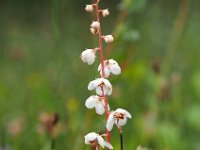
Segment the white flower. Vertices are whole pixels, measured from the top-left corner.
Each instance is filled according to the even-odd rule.
[[[110,149],[113,149],[112,145],[106,141],[104,141],[104,139],[98,134],[94,132],[90,132],[92,133],[88,133],[85,137],[85,144],[87,144],[94,145],[99,144],[102,148],[107,147]]]
[[[95,60],[96,56],[95,54],[96,50],[94,49],[87,49],[83,51],[81,55],[81,58],[83,62],[88,64],[89,65],[93,64]]]
[[[104,9],[103,11],[102,9],[102,13],[103,17],[105,17],[109,15],[109,10],[108,9]]]
[[[105,35],[107,36],[102,36],[102,37],[106,43],[112,43],[114,39],[112,35]]]
[[[120,126],[120,127],[125,125],[127,121],[127,118],[132,118],[131,114],[127,111],[123,109],[119,108],[117,109],[116,110],[111,112],[108,118],[106,126],[107,130],[110,131],[112,130],[114,123],[118,126]]]
[[[94,11],[93,10],[93,5],[86,5],[85,10],[85,11],[90,12]]]
[[[95,108],[97,114],[101,115],[104,114],[105,110],[105,102],[103,98],[104,97],[96,96],[98,95],[95,95],[91,96],[86,100],[85,105],[88,109],[92,109]],[[108,106],[108,112],[110,109],[108,104]]]
[[[112,91],[112,86],[110,82],[106,79],[102,78],[98,78],[96,79],[92,81],[91,80],[88,86],[88,90],[96,90],[96,92],[99,96],[103,96],[103,94],[106,95],[111,95]]]
[[[96,21],[93,21],[91,25],[90,26],[91,28],[98,29],[100,28],[100,22]]]
[[[111,59],[107,60],[105,60],[104,63],[104,68],[105,78],[108,78],[110,76],[110,72],[111,73],[115,75],[119,75],[121,73],[121,69],[117,62],[115,60]],[[101,64],[98,66],[98,70],[102,76],[102,65]]]

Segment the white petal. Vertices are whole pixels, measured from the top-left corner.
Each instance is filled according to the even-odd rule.
[[[110,75],[110,70],[106,65],[107,60],[105,60],[104,63],[104,68],[105,78],[108,78]],[[101,65],[102,67],[101,63],[98,67],[98,72],[100,72],[101,77],[102,75],[102,69]]]
[[[90,91],[95,89],[99,84],[100,83],[100,79],[98,79],[100,78],[96,79],[92,81],[91,80],[88,86],[88,90],[90,90]]]
[[[110,69],[113,74],[118,75],[121,73],[121,68],[117,65],[113,65],[113,67],[112,65]]]
[[[112,91],[112,87],[113,86],[109,87],[104,86],[103,88],[105,95],[111,95]]]
[[[100,65],[98,67],[98,72],[100,72],[102,68],[100,63]]]
[[[96,86],[94,82],[95,81],[90,81],[89,85],[88,86],[88,90],[92,90],[96,88]]]
[[[97,87],[96,90],[96,94],[100,96],[102,96],[102,91],[100,87]]]
[[[106,90],[106,95],[111,95],[112,93],[112,85],[111,87],[107,87]]]
[[[106,141],[104,141],[104,145],[110,149],[113,149],[113,146],[109,143]]]
[[[88,109],[90,109],[94,108],[97,104],[98,100],[98,96],[91,96],[86,100],[85,105]]]
[[[88,139],[86,137],[85,140],[85,144],[90,144]]]
[[[114,116],[114,112],[111,112],[108,118],[106,126],[107,130],[110,131],[112,130],[115,120],[113,114]]]
[[[104,68],[105,78],[108,78],[110,75],[110,69],[109,69],[106,67]]]
[[[126,110],[121,108],[117,108],[119,109],[116,109],[116,111],[114,111],[120,113],[125,114],[126,117],[131,118],[132,118],[131,114]]]
[[[118,124],[120,126],[124,126],[126,124],[127,120],[127,118],[125,116],[124,119],[121,119],[117,120],[116,118],[115,123],[116,124]]]
[[[110,84],[109,80],[105,79],[103,79],[103,81],[105,85],[105,86],[110,87],[111,87],[111,82]]]
[[[102,101],[105,109],[106,105],[105,107],[105,101],[103,99]],[[108,110],[109,111],[110,111],[110,107],[108,103],[107,102]]]
[[[97,136],[97,139],[99,144],[103,149],[104,147],[104,140],[101,136]]]
[[[114,59],[110,59],[108,60],[110,64],[114,65],[117,64],[118,65],[117,61],[114,60]]]
[[[104,114],[105,110],[104,105],[103,107],[103,103],[99,102],[96,106],[95,109],[97,114],[101,115]]]
[[[90,28],[90,32],[95,35],[96,34],[98,33],[98,30],[93,28]]]
[[[132,118],[131,114],[127,111],[125,109],[124,113],[127,118]]]
[[[104,70],[105,78],[108,78],[110,75],[110,69],[107,68],[109,67],[104,67]],[[101,69],[100,72],[101,77],[103,74]]]
[[[108,62],[109,60],[109,65],[110,69],[113,74],[118,75],[121,73],[121,69],[118,63],[113,59],[109,59]]]
[[[85,143],[87,144],[91,143],[89,142],[92,141],[96,140],[98,134],[94,133],[96,132],[90,132],[92,133],[88,133],[85,137]]]
[[[112,91],[112,86],[110,82],[108,81],[110,80],[104,79],[103,78],[104,85],[105,83],[104,87],[104,91],[106,95],[111,95]]]

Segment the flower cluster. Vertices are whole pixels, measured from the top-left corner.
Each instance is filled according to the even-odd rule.
[[[95,109],[96,113],[102,116],[105,112],[106,117],[106,121],[107,121],[105,126],[107,130],[107,133],[100,135],[94,132],[88,133],[85,137],[85,143],[88,144],[95,146],[97,150],[99,144],[102,148],[106,147],[109,149],[113,149],[113,147],[110,143],[110,132],[113,128],[114,124],[116,125],[120,132],[123,131],[121,127],[125,125],[127,121],[127,118],[131,118],[131,114],[127,111],[125,109],[119,108],[114,111],[111,110],[109,105],[107,101],[107,96],[111,95],[112,93],[112,86],[109,80],[107,79],[112,75],[118,75],[121,73],[121,69],[118,63],[113,59],[104,59],[102,42],[105,41],[104,42],[108,44],[113,42],[114,40],[113,36],[111,35],[102,35],[101,30],[100,16],[104,17],[108,16],[110,13],[108,9],[99,9],[99,4],[100,0],[97,0],[97,2],[93,4],[90,4],[86,5],[85,10],[87,12],[95,12],[96,16],[96,20],[91,22],[90,29],[91,33],[95,35],[98,35],[99,39],[99,46],[96,48],[85,49],[81,54],[81,58],[83,62],[89,65],[92,65],[95,61],[96,57],[96,53],[99,52],[101,62],[99,66],[98,67],[98,72],[100,73],[100,77],[95,79],[95,80],[90,81],[88,85],[88,89],[89,91],[93,91],[94,90],[96,94],[91,96],[86,100],[85,105],[88,109]],[[107,137],[107,141],[103,140],[105,135]]]

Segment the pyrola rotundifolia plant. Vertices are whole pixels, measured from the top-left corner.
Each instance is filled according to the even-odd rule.
[[[85,104],[88,109],[92,109],[94,108],[97,114],[101,115],[105,114],[106,122],[105,129],[106,127],[107,133],[99,134],[95,132],[91,132],[85,135],[85,143],[93,146],[98,150],[100,145],[103,148],[114,149],[111,143],[111,137],[110,135],[114,125],[116,125],[117,129],[119,130],[120,136],[121,150],[123,149],[122,127],[127,123],[127,118],[131,118],[131,114],[127,111],[125,109],[119,108],[115,110],[111,110],[108,101],[107,96],[112,95],[112,85],[108,79],[112,73],[112,75],[118,75],[121,73],[121,69],[118,63],[113,59],[104,59],[103,48],[102,44],[104,42],[108,44],[114,41],[113,35],[103,35],[101,31],[101,26],[100,17],[106,17],[110,14],[108,9],[100,9],[99,6],[100,0],[97,0],[96,3],[86,5],[85,11],[91,13],[95,13],[96,18],[91,23],[90,27],[90,31],[94,36],[98,36],[99,44],[96,48],[92,48],[86,49],[82,52],[81,57],[82,61],[90,66],[94,63],[97,56],[99,54],[101,62],[97,70],[100,74],[100,77],[93,80],[89,82],[88,87],[89,92],[94,90],[96,94],[91,96],[86,100]],[[103,138],[107,137],[106,140]]]

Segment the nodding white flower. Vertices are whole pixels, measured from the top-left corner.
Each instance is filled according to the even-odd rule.
[[[90,12],[94,11],[93,10],[93,5],[86,5],[85,10],[85,11]]]
[[[108,9],[104,9],[103,11],[102,9],[102,13],[103,17],[105,17],[109,15],[109,10]]]
[[[108,59],[110,60],[105,60],[104,63],[104,70],[105,76],[107,79],[110,75],[110,73],[114,74],[115,75],[119,75],[121,73],[121,69],[118,63],[113,59]],[[102,76],[102,67],[101,63],[98,67],[98,70]]]
[[[102,36],[102,37],[106,43],[111,43],[115,40],[114,39],[112,35],[105,35],[107,36]]]
[[[106,79],[102,78],[98,78],[96,79],[92,81],[91,80],[88,86],[88,90],[96,90],[97,95],[102,96],[104,95],[102,94],[107,95],[111,95],[112,91],[112,86],[110,82]]]
[[[131,114],[127,111],[121,108],[120,108],[116,109],[117,110],[111,112],[108,118],[106,126],[107,130],[110,131],[112,130],[114,123],[118,126],[120,126],[120,127],[125,125],[127,121],[127,118],[132,118]]]
[[[93,21],[90,26],[91,28],[98,29],[100,28],[100,22],[96,21]]]
[[[104,114],[105,110],[105,103],[104,98],[96,95],[93,95],[91,96],[86,100],[85,105],[88,109],[92,109],[95,108],[97,114],[101,115]],[[108,112],[110,109],[108,104],[108,106]]]
[[[95,54],[96,50],[94,49],[88,49],[84,50],[81,54],[81,58],[83,62],[88,64],[89,65],[93,64],[95,60],[96,56]]]
[[[113,149],[113,146],[109,143],[106,141],[104,141],[103,137],[98,134],[94,132],[90,132],[92,133],[88,133],[85,137],[85,144],[95,145],[98,144],[103,148],[106,147],[110,149]]]

